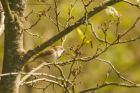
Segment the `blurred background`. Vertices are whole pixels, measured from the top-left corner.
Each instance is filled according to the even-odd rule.
[[[28,28],[37,21],[39,17],[39,12],[40,14],[44,10],[46,15],[42,16],[38,23],[32,29],[28,30],[28,31],[38,35],[39,36],[34,36],[30,34],[27,32],[24,33],[24,47],[26,51],[33,48],[38,45],[42,43],[52,37],[58,33],[59,33],[58,29],[53,22],[54,21],[55,23],[55,8],[54,1],[52,0],[28,0],[26,9],[25,14],[26,17],[25,28]],[[140,83],[140,53],[139,49],[140,45],[140,40],[138,40],[133,42],[115,45],[109,48],[106,52],[102,54],[99,58],[110,61],[125,77],[133,81],[133,82]],[[98,61],[94,60],[86,63],[77,63],[74,68],[78,68],[80,67],[82,71],[81,72],[77,77],[76,82],[77,84],[76,89],[77,91],[82,90],[88,88],[95,87],[99,84],[102,84],[110,68],[108,65]],[[73,53],[71,53],[70,48],[72,47],[74,48],[80,45],[82,41],[80,34],[79,36],[79,31],[83,31],[87,30],[85,35],[87,40],[92,41],[92,48],[90,43],[85,44],[80,50],[81,54],[80,57],[89,56],[95,54],[96,50],[99,45],[104,46],[98,42],[93,35],[90,30],[90,28],[88,28],[84,25],[82,25],[76,29],[69,34],[68,33],[64,46],[65,50],[66,48],[66,53],[63,54],[62,58],[60,58],[60,62],[61,61],[67,60],[71,58]],[[73,5],[72,9],[71,14],[74,17],[69,21],[69,25],[73,23],[84,15],[85,11],[82,3],[81,0],[77,0],[75,3],[75,0],[58,0],[57,5],[57,10],[59,13],[58,19],[62,26],[60,26],[59,30],[61,31],[64,29],[63,26],[66,27],[68,18],[69,18],[69,14],[68,13],[71,8],[72,4]],[[130,27],[131,27],[139,15],[140,13],[140,9],[130,5],[123,2],[119,2],[121,3],[116,4],[113,6],[118,12],[120,16],[119,32],[121,33],[122,32],[126,30]],[[104,10],[92,17],[89,21],[92,23],[96,33],[97,33],[100,38],[104,37],[102,32],[100,28],[103,23],[109,20],[115,20],[107,14],[105,10]],[[128,88],[111,86],[97,90],[96,92],[99,93],[138,93],[140,90],[140,88]],[[140,36],[140,33],[139,29],[140,21],[133,30],[124,37],[124,40],[128,40],[134,37],[139,36]],[[27,86],[22,86],[21,89],[21,93],[43,93],[43,91],[39,89],[35,89]],[[4,36],[3,34],[0,38],[0,71],[2,68],[3,53],[4,47],[3,45],[4,41]],[[106,81],[111,82],[122,82],[113,71],[111,71],[109,76]],[[110,42],[114,40],[114,35],[113,35],[115,27],[116,26],[111,26],[108,32],[107,39]],[[96,0],[92,3],[91,3],[87,9],[89,11],[103,2],[105,0]],[[50,69],[41,69],[40,71],[51,73],[55,75],[57,75],[58,72],[54,69],[50,71],[48,70]],[[66,76],[68,76],[68,71],[70,66],[64,66],[63,69]],[[47,89],[45,93],[55,93],[53,89],[51,87]],[[60,88],[56,87],[56,93],[63,93]],[[55,45],[53,46],[62,44],[61,43],[61,39],[54,44]],[[89,0],[84,0],[85,4],[89,2]],[[129,0],[135,3],[136,3],[135,0]],[[42,85],[43,87],[43,84],[39,84]]]

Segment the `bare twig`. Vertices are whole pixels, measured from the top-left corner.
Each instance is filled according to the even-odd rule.
[[[59,71],[61,75],[62,78],[64,78],[64,80],[63,82],[62,80],[62,84],[64,87],[65,91],[69,92],[67,93],[72,93],[67,85],[68,85],[70,84],[66,84],[69,82],[64,82],[68,80],[66,78],[63,71],[59,65],[55,65],[55,66]]]
[[[104,87],[112,86],[123,87],[133,88],[137,87],[135,88],[140,87],[140,84],[133,85],[124,83],[120,83],[112,82],[105,82],[104,84],[100,85],[96,86],[98,87],[86,89],[79,92],[77,93],[85,93],[92,92],[96,90],[98,90]]]
[[[129,1],[127,0],[123,0],[123,2],[130,4],[132,6],[134,6],[138,8],[139,9],[140,9],[140,5]]]
[[[29,74],[24,76],[19,83],[19,84],[23,84],[22,83],[26,81],[24,80],[27,80],[31,75],[31,74],[35,72],[44,66],[49,64],[50,63],[46,64],[48,63],[43,63],[41,64],[36,68],[29,72]]]
[[[33,24],[28,28],[23,29],[25,30],[29,30],[36,26],[39,22],[40,21],[42,16],[40,15],[39,15],[37,20],[36,20],[34,24]]]
[[[61,87],[63,87],[63,85],[53,80],[48,79],[44,78],[40,78],[40,79],[31,80],[31,81],[24,82],[20,85],[27,84],[32,84],[40,81],[44,81],[48,82],[53,83],[60,86]]]
[[[138,22],[139,22],[140,18],[140,17],[138,17],[130,28],[120,35],[119,38],[121,38],[131,31],[132,31],[132,28],[133,30]]]
[[[135,84],[134,85],[136,84],[123,76],[121,74],[115,67],[111,62],[101,59],[97,58],[94,59],[102,62],[104,62],[110,65],[113,70],[114,72],[115,70],[115,72],[118,76],[120,78],[125,81],[126,81],[131,84]]]

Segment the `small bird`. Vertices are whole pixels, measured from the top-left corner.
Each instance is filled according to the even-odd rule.
[[[27,72],[28,72],[35,68],[43,62],[50,63],[55,63],[58,58],[61,57],[61,56],[65,49],[61,46],[56,46],[54,47],[39,54],[28,62],[28,63],[25,64],[23,69]]]
[[[60,56],[61,58],[62,53],[64,52],[64,48],[61,46],[57,46],[53,47],[53,48],[46,51],[42,53],[41,53],[34,58],[34,60],[40,59],[46,62],[52,62],[56,61]]]

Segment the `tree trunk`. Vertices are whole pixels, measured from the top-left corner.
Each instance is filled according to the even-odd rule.
[[[25,4],[24,0],[1,0],[2,5],[5,13],[5,31],[4,48],[4,57],[2,73],[20,72],[22,67],[20,60],[21,58],[24,53],[23,48],[23,29],[21,19],[23,15],[24,7],[25,9]],[[12,75],[10,76],[2,77],[0,83],[0,93],[18,93],[19,88],[18,83],[18,82],[20,79],[20,75],[17,75],[13,76]]]

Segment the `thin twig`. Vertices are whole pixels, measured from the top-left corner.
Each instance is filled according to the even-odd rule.
[[[105,82],[104,84],[100,85],[96,86],[98,87],[86,89],[79,92],[77,93],[85,93],[92,92],[96,90],[98,90],[105,87],[111,86],[124,87],[131,88],[135,88],[140,87],[140,84],[133,85],[124,83],[120,83],[112,82]]]
[[[133,85],[137,84],[133,82],[121,75],[121,74],[115,67],[111,62],[101,59],[97,58],[94,59],[102,62],[104,62],[110,65],[113,70],[114,72],[115,70],[115,72],[118,76],[120,78],[125,81],[126,81],[131,84],[135,84]]]

